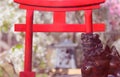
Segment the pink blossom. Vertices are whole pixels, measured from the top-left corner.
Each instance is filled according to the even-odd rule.
[[[110,14],[118,14],[116,15],[120,16],[120,1],[118,0],[106,0],[106,2],[100,6],[108,8]]]

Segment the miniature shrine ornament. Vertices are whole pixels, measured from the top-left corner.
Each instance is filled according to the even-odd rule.
[[[33,72],[32,71],[32,44],[33,32],[84,32],[88,33],[104,31],[105,27],[105,25],[103,24],[93,24],[92,21],[92,10],[100,7],[99,5],[105,1],[106,0],[13,0],[16,2],[20,4],[20,8],[25,9],[26,9],[26,24],[16,24],[15,27],[15,31],[19,31],[24,32],[26,33],[25,40],[25,56],[24,67],[24,71],[20,73],[20,77],[35,77],[35,73]],[[49,11],[53,11],[54,15],[53,14],[54,18],[53,24],[33,24],[33,18],[34,10]],[[83,24],[66,24],[65,20],[66,15],[65,12],[68,11],[76,11],[79,10],[84,10],[85,12],[85,23]]]

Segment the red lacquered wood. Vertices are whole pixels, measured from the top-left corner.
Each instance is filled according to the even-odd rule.
[[[26,28],[24,29],[26,33],[25,40],[25,60],[24,67],[24,71],[31,72],[32,70],[32,43],[33,29],[33,10],[27,10],[26,15]]]
[[[105,0],[13,0],[16,2],[20,4],[28,5],[33,6],[46,7],[58,7],[56,8],[61,7],[71,7],[84,6],[92,5],[97,4],[103,3]]]
[[[59,24],[63,23],[64,25],[66,22],[66,12],[54,12],[54,19],[53,24]],[[55,25],[53,25],[53,26],[54,26]]]
[[[43,24],[45,25],[41,24],[34,24],[33,27],[33,32],[86,32],[86,24]],[[105,24],[93,24],[93,30],[94,32],[98,32],[105,31]],[[24,32],[26,27],[26,24],[16,24],[15,27],[15,31],[19,31]]]
[[[41,7],[35,6],[31,6],[20,4],[20,8],[25,9],[35,10],[48,11],[72,11],[85,10],[92,9],[96,9],[100,8],[99,4],[92,5],[88,6],[74,7],[70,8],[54,8],[50,7],[52,8],[48,7]]]
[[[93,28],[92,19],[92,10],[86,10],[85,13],[85,20],[86,28],[86,32],[89,33],[93,32]]]
[[[20,72],[20,77],[36,77],[35,74],[35,72],[28,72],[24,71],[26,72]]]

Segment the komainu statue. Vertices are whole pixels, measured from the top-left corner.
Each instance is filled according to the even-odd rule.
[[[81,35],[82,45],[82,49],[84,53],[84,59],[81,66],[82,76],[83,77],[108,77],[109,71],[110,73],[109,69],[111,58],[111,51],[109,47],[107,45],[104,50],[103,47],[103,46],[99,38],[99,35],[98,34],[86,33],[87,34],[83,34]],[[115,75],[114,77],[116,77]],[[111,65],[112,67],[112,64]],[[111,69],[112,71],[112,68]]]

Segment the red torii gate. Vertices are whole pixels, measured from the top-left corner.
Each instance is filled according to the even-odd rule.
[[[35,77],[35,72],[32,72],[32,44],[33,32],[87,32],[87,33],[103,31],[105,30],[105,25],[103,24],[93,24],[92,21],[92,10],[100,7],[99,5],[105,1],[106,0],[13,0],[16,2],[20,4],[20,8],[25,9],[27,10],[26,15],[26,24],[16,24],[15,27],[15,31],[17,31],[26,32],[25,43],[25,53],[24,68],[24,72],[22,72],[20,73],[20,77]],[[34,10],[51,11],[55,12],[54,13],[54,20],[53,24],[33,24],[33,18]],[[66,15],[65,14],[66,11],[75,11],[77,10],[84,10],[85,12],[85,24],[66,24],[65,19]]]

